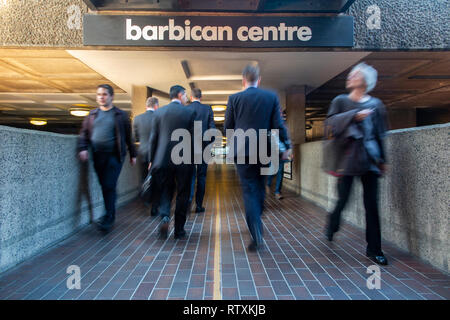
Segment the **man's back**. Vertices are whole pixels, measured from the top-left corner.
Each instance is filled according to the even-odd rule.
[[[278,106],[278,98],[272,92],[257,88],[251,87],[229,97],[226,120],[225,125],[226,129],[243,129],[244,131],[251,128],[256,130],[261,129],[270,129],[272,121],[273,113]]]
[[[245,131],[252,129],[256,130],[256,137],[259,142],[259,130],[264,129],[268,130],[275,129],[280,129],[279,134],[280,140],[288,146],[290,146],[287,130],[282,121],[280,114],[279,100],[275,93],[270,91],[253,87],[248,88],[229,97],[225,122],[225,129],[241,129]],[[237,153],[244,152],[235,144],[235,157],[249,156],[249,147],[246,142],[245,155]]]
[[[134,130],[136,142],[140,142],[139,149],[139,154],[146,157],[148,154],[148,147],[149,141],[152,125],[152,121],[154,114],[154,110],[149,110],[135,117],[134,122]]]
[[[204,133],[207,129],[214,128],[215,128],[214,119],[212,108],[208,105],[203,104],[198,101],[194,101],[187,107],[190,109],[195,111],[196,112],[196,116],[195,121],[201,121],[202,123],[202,133]]]
[[[189,131],[191,136],[190,141],[193,133],[193,127],[195,116],[195,112],[176,102],[171,102],[171,103],[155,111],[153,121],[153,125],[150,137],[149,148],[149,160],[152,164],[152,168],[164,168],[172,164],[171,157],[172,148],[181,141],[171,141],[172,133],[178,129],[185,129]]]

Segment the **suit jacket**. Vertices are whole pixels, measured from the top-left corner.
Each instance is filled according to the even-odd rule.
[[[135,117],[133,125],[134,129],[135,138],[136,142],[140,142],[138,152],[144,162],[148,162],[148,152],[149,140],[152,126],[152,122],[154,111],[152,110],[147,110],[146,112],[139,115]]]
[[[193,110],[196,112],[196,116],[195,121],[201,121],[202,125],[202,137],[203,139],[203,134],[209,129],[215,128],[214,119],[214,114],[212,108],[208,105],[202,104],[197,101],[195,101],[188,105],[188,108]],[[206,147],[209,143],[214,142],[214,140],[210,141],[202,141],[202,152]]]
[[[291,145],[286,127],[284,125],[280,115],[280,107],[279,100],[276,94],[270,91],[258,88],[250,87],[229,97],[228,102],[225,119],[225,129],[241,129],[245,131],[252,129],[258,130],[263,129],[269,130],[278,128],[280,141],[284,143],[287,149],[291,149]],[[235,158],[240,157],[247,157],[251,156],[251,148],[249,148],[249,141],[245,142],[245,150],[238,150],[235,142],[234,152]],[[257,130],[257,146],[259,146],[259,134]],[[257,157],[258,162],[259,164],[259,157]]]
[[[186,107],[179,103],[174,101],[163,107],[156,110],[154,114],[149,143],[149,153],[148,158],[151,163],[152,161],[152,172],[161,169],[165,169],[176,164],[172,162],[171,156],[172,150],[181,141],[171,141],[172,133],[177,129],[185,129],[189,131],[190,135],[190,140],[191,150],[192,150],[193,128],[196,115],[195,111]],[[193,163],[192,151],[190,157],[190,163]]]
[[[203,104],[197,101],[195,101],[188,105],[188,108],[193,110],[196,112],[196,116],[195,121],[201,121],[202,123],[202,134],[207,130],[213,128],[215,128],[214,120],[214,116],[212,108],[208,105]]]

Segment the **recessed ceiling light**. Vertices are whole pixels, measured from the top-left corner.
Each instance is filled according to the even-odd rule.
[[[242,75],[211,75],[207,76],[193,76],[188,79],[191,81],[223,81],[238,80],[242,80]]]
[[[218,112],[227,110],[226,109],[226,105],[213,105],[211,106],[213,110],[213,111],[217,111]]]
[[[34,104],[37,102],[30,100],[0,100],[0,103],[15,103],[30,104]]]
[[[205,95],[224,95],[233,94],[237,92],[239,90],[212,90],[208,91],[203,91],[202,94]]]
[[[220,122],[225,120],[225,117],[223,116],[214,116],[214,121]]]
[[[83,103],[83,104],[87,103],[87,101],[81,100],[44,100],[44,103],[53,104],[79,104]]]
[[[81,108],[74,108],[70,109],[70,114],[74,116],[80,117],[84,117],[88,115],[89,113],[89,109]]]
[[[48,122],[44,119],[31,119],[30,122],[32,124],[38,126],[46,125],[47,123]]]

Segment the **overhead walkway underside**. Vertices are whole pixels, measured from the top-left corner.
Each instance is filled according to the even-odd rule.
[[[115,229],[106,236],[99,233],[92,224],[57,246],[5,273],[0,276],[0,299],[366,299],[450,299],[450,277],[384,242],[383,248],[390,264],[381,268],[381,289],[367,289],[368,267],[374,264],[365,256],[365,238],[364,231],[345,224],[332,243],[328,242],[323,235],[326,212],[294,195],[286,192],[283,201],[276,200],[272,195],[268,196],[263,219],[265,230],[265,249],[256,253],[248,252],[246,248],[250,241],[238,179],[232,166],[210,166],[205,200],[206,214],[191,213],[186,224],[187,240],[175,240],[172,232],[167,240],[158,240],[158,229],[159,219],[149,216],[149,210],[138,199],[118,210]],[[68,276],[67,268],[72,265],[79,265],[81,273],[81,289],[67,289]]]

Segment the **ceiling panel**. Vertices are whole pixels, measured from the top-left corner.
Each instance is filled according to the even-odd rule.
[[[114,89],[115,92],[123,92],[123,90],[118,87],[113,83],[109,81],[103,80],[53,80],[53,82],[59,85],[70,88],[73,91],[77,92],[90,93],[90,92],[95,93],[97,90],[97,86],[101,84],[107,84],[111,85]]]
[[[237,80],[239,81],[195,81],[196,85],[196,87],[201,89],[203,91],[216,90],[214,91],[221,90],[233,90],[238,91],[242,90],[242,80]]]
[[[382,100],[389,108],[399,107],[403,108],[412,108],[425,106],[432,107],[434,106],[439,107],[445,106],[450,108],[450,99],[448,91],[450,87],[450,52],[376,52],[370,54],[364,61],[370,65],[374,66],[379,73],[378,81],[375,89],[371,94]],[[314,105],[326,104],[327,100],[331,101],[332,98],[340,93],[346,93],[345,80],[351,68],[349,68],[307,96],[307,104]]]
[[[54,58],[28,57],[24,58],[18,57],[20,58],[3,58],[3,60],[30,72],[37,73],[45,75],[67,73],[67,74],[74,73],[96,73],[79,61],[70,57],[64,58]]]
[[[35,80],[23,80],[19,79],[17,80],[0,80],[0,86],[7,88],[8,89],[4,91],[11,92],[61,92],[61,90],[47,85]]]
[[[251,59],[246,60],[232,58],[234,57],[230,55],[230,59],[206,59],[202,60],[194,59],[190,59],[188,60],[191,71],[193,76],[200,75],[206,76],[215,75],[232,75],[234,74],[238,75],[242,74],[242,71],[245,66],[250,63],[257,63],[258,61]]]
[[[380,60],[372,60],[368,59],[364,62],[374,67],[378,72],[379,78],[386,77],[392,77],[401,75],[419,67],[423,66],[433,61],[429,60],[413,60],[415,59],[395,60],[386,59]]]
[[[450,60],[447,60],[442,63],[436,64],[422,70],[414,74],[414,75],[419,76],[428,75],[432,76],[433,75],[445,75],[450,77]]]
[[[3,79],[21,79],[25,78],[23,75],[18,72],[14,71],[10,69],[0,65],[0,82],[2,78]]]

